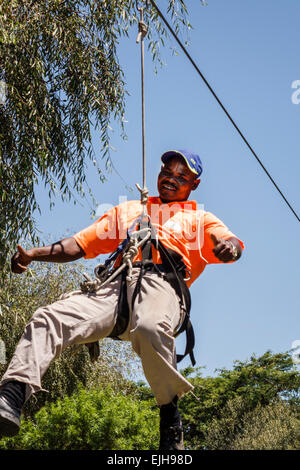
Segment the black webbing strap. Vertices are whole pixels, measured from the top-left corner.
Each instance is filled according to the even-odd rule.
[[[141,289],[142,278],[144,274],[149,267],[155,266],[152,259],[152,244],[159,251],[162,262],[162,270],[165,274],[166,280],[169,282],[176,292],[180,300],[180,307],[185,313],[184,319],[180,329],[176,332],[175,337],[184,331],[186,331],[186,346],[184,354],[176,356],[177,362],[179,362],[189,353],[193,367],[196,363],[195,358],[193,353],[193,349],[195,344],[195,337],[193,328],[190,320],[191,298],[189,289],[184,279],[186,272],[186,266],[180,254],[175,251],[165,247],[158,238],[155,229],[152,225],[150,219],[147,220],[147,225],[151,230],[151,237],[142,248],[142,262],[138,263],[140,267],[140,272],[132,298],[132,310],[137,296]],[[145,228],[145,220],[144,224],[141,228]]]
[[[184,354],[181,355],[177,354],[177,362],[179,362],[189,353],[193,367],[196,363],[195,358],[193,353],[193,349],[195,344],[195,337],[192,324],[190,320],[191,298],[189,289],[184,279],[186,267],[180,254],[164,246],[160,240],[158,242],[158,248],[162,261],[163,266],[166,271],[166,279],[172,286],[176,292],[181,302],[181,307],[185,312],[185,316],[182,324],[179,330],[176,332],[175,337],[184,331],[186,331],[186,346]]]
[[[121,272],[121,278],[120,291],[118,301],[118,310],[117,321],[113,330],[108,337],[115,339],[119,339],[120,334],[124,333],[128,325],[129,319],[129,309],[127,295],[127,283],[126,285],[127,268]],[[150,240],[144,244],[142,248],[142,255],[143,261],[133,294],[132,299],[132,309],[137,296],[141,289],[141,286],[143,275],[150,265],[153,266],[152,257],[152,249]],[[151,230],[151,238],[155,238],[156,235],[152,226],[149,221],[149,217],[141,215],[132,225],[127,235],[130,235],[134,226],[138,225],[138,229],[147,228],[150,226]]]
[[[189,354],[190,356],[191,362],[193,366],[197,363],[194,356],[193,349],[195,345],[195,337],[193,328],[192,324],[188,315],[186,315],[186,317],[187,321],[183,323],[184,327],[182,331],[179,331],[176,335],[176,336],[185,330],[186,332],[186,346],[184,354],[177,354],[176,357],[177,363],[181,361],[185,356]]]
[[[115,339],[119,339],[119,335],[125,332],[129,321],[129,309],[127,297],[126,278],[127,272],[127,268],[121,272],[121,281],[118,302],[118,311],[117,320],[114,328],[108,337]]]

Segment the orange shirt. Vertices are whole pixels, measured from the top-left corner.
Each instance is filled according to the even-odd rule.
[[[228,239],[236,236],[225,226],[223,222],[211,213],[197,208],[197,201],[184,201],[165,204],[157,197],[149,197],[147,208],[152,223],[162,243],[167,247],[181,254],[186,265],[191,274],[191,279],[186,283],[189,287],[203,271],[208,263],[222,263],[213,253],[214,244],[210,237],[212,233],[218,238]],[[112,208],[90,226],[75,234],[74,237],[79,246],[84,250],[86,259],[93,258],[101,254],[107,254],[115,251],[118,246],[127,236],[127,231],[142,212],[142,206],[140,201],[127,201]],[[157,263],[161,263],[159,252],[152,247],[153,261]],[[134,261],[141,259],[141,252],[135,257]],[[244,249],[244,243],[239,239],[242,249]]]

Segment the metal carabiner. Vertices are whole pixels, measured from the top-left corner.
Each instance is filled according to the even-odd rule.
[[[184,281],[189,281],[191,278],[191,271],[187,269],[186,268],[186,273],[188,273],[188,277],[184,277]]]

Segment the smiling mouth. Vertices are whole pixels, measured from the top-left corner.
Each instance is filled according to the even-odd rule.
[[[177,189],[177,188],[173,183],[167,182],[165,182],[161,184],[161,187],[166,190],[169,191],[176,191]]]

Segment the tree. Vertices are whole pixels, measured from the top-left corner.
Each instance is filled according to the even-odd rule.
[[[300,376],[293,368],[288,354],[272,354],[268,352],[259,358],[252,357],[250,361],[241,362],[231,370],[222,370],[220,376],[202,378],[198,371],[195,377],[190,378],[195,387],[195,396],[189,393],[180,400],[179,404],[185,431],[186,450],[204,449],[209,450],[275,450],[279,449],[292,450],[300,448],[299,421],[299,390]],[[20,434],[14,438],[2,439],[0,443],[0,449],[55,449],[70,450],[97,449],[118,450],[135,449],[144,450],[157,448],[159,414],[155,400],[149,388],[142,382],[137,384],[129,383],[118,388],[112,382],[83,389],[82,384],[69,396],[50,402],[33,416],[28,417],[23,421]],[[264,364],[264,373],[247,374],[250,370],[255,371],[258,363]],[[255,398],[247,393],[251,389],[258,391]],[[265,387],[266,383],[270,385],[270,376],[272,382],[271,393]],[[192,368],[181,371],[186,375],[190,375]]]
[[[86,180],[85,172],[88,161],[92,161],[99,173],[100,181],[103,177],[97,154],[93,151],[91,129],[95,125],[102,147],[100,154],[109,161],[109,141],[108,128],[111,116],[118,120],[122,126],[126,94],[124,77],[117,53],[117,44],[138,21],[137,13],[138,0],[41,0],[2,0],[0,4],[0,78],[7,90],[7,99],[0,107],[0,257],[2,266],[18,238],[30,237],[32,242],[37,241],[37,232],[33,215],[39,208],[34,192],[36,184],[43,182],[48,191],[51,205],[58,192],[64,200],[76,201],[76,193],[84,196],[87,191],[91,191]],[[168,35],[155,10],[148,5],[145,14],[145,22],[149,24],[148,45],[154,59],[159,58],[159,48],[164,42]],[[184,0],[169,0],[168,8],[177,32],[189,26]]]
[[[249,410],[249,404],[245,398],[239,396],[230,399],[222,410],[219,417],[213,419],[205,434],[205,449],[210,450],[293,450],[300,449],[300,425],[299,414],[288,402],[277,400],[271,402],[267,405],[258,404],[254,409]]]
[[[185,439],[189,448],[194,449],[201,449],[206,448],[207,444],[206,438],[213,422],[216,429],[219,420],[230,418],[230,411],[222,415],[224,408],[233,400],[239,398],[243,401],[236,406],[237,418],[231,420],[232,425],[240,424],[245,416],[260,407],[264,408],[278,401],[289,405],[291,412],[299,413],[300,403],[300,374],[293,362],[289,352],[273,354],[268,351],[260,357],[253,356],[247,361],[236,361],[232,370],[220,369],[218,377],[202,377],[199,369],[188,368],[182,371],[184,375],[188,377],[194,372],[195,376],[189,379],[195,388],[193,394],[188,394],[179,402],[185,430]]]

